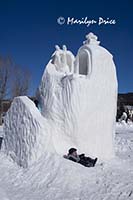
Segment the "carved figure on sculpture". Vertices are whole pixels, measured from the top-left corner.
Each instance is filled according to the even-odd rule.
[[[57,71],[60,72],[65,73],[63,74],[68,74],[73,72],[74,65],[74,61],[75,59],[73,54],[71,53],[73,52],[68,51],[66,46],[64,44],[62,48],[62,49],[57,45],[55,46],[56,50],[52,56],[52,64],[54,64]]]

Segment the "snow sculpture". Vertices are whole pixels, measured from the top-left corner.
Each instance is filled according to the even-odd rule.
[[[70,51],[68,51],[66,46],[64,44],[63,47],[62,51],[58,45],[55,46],[56,50],[55,52],[52,56],[52,60],[51,63],[55,65],[56,70],[63,73],[73,73],[74,67],[74,59],[75,59],[73,55]]]
[[[70,62],[66,59],[68,54],[66,48],[61,49],[57,48],[54,54],[54,58],[51,59],[46,67],[39,87],[38,98],[39,99],[43,116],[51,121],[53,125],[52,142],[56,152],[60,154],[65,153],[68,149],[68,148],[73,146],[78,148],[80,152],[83,152],[92,156],[97,156],[100,158],[110,158],[114,156],[114,143],[115,121],[116,112],[117,92],[117,82],[115,66],[111,54],[104,48],[100,46],[96,36],[92,32],[86,36],[87,39],[79,49],[74,64],[74,72],[72,63],[70,71]],[[69,60],[74,61],[73,56],[69,51]],[[62,73],[61,67],[67,73]]]
[[[24,96],[25,97],[19,97],[15,98],[11,106],[11,107],[7,113],[5,118],[4,129],[5,135],[4,140],[4,144],[3,148],[6,153],[11,156],[14,161],[19,165],[25,167],[29,166],[31,164],[35,161],[45,152],[48,147],[49,149],[48,143],[49,145],[50,129],[48,126],[47,121],[44,119],[38,110],[35,105],[29,98]]]
[[[97,41],[97,36],[96,36],[92,33],[90,33],[86,36],[87,40],[83,42],[84,45],[79,49],[77,58],[75,64],[76,62],[75,69],[75,73],[86,75],[89,77],[92,71],[92,51],[90,47],[90,45],[96,46],[94,45],[99,45],[99,43],[101,42]]]
[[[45,152],[56,152],[61,155],[65,154],[70,147],[76,147],[79,151],[79,153],[85,153],[91,157],[96,156],[102,159],[108,159],[114,156],[114,143],[115,121],[116,113],[117,91],[117,81],[115,67],[112,56],[106,49],[100,46],[96,36],[92,32],[85,37],[87,39],[79,49],[76,58],[74,56],[64,45],[62,49],[56,45],[56,49],[45,69],[38,91],[37,97],[38,99],[41,112],[37,109],[32,101],[26,97],[19,97],[15,98],[5,118],[4,131],[5,129],[4,147],[5,151],[21,166],[26,167],[33,163],[37,159]]]

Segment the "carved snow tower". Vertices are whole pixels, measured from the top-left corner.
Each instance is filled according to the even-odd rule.
[[[73,55],[64,45],[62,50],[56,45],[56,50],[45,69],[38,92],[38,98],[43,116],[48,119],[51,126],[52,135],[51,140],[56,152],[60,154],[65,153],[70,147],[74,147],[78,148],[79,152],[83,152],[91,156],[96,156],[103,159],[114,157],[114,144],[115,122],[116,113],[117,93],[117,84],[116,71],[112,56],[106,49],[100,46],[96,36],[92,32],[85,37],[87,39],[79,49],[76,58]]]

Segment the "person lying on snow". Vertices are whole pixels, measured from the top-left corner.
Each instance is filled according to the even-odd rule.
[[[82,154],[78,155],[77,153],[77,149],[73,148],[70,148],[67,155],[64,155],[64,158],[68,159],[75,162],[79,163],[85,166],[86,167],[94,167],[97,161],[97,158],[93,159],[89,157],[86,157],[85,154]]]

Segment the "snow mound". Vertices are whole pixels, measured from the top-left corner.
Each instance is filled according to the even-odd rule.
[[[4,125],[4,132],[5,134],[3,148],[6,153],[11,156],[13,160],[19,164],[21,166],[26,167],[31,163],[40,157],[45,151],[48,147],[50,134],[47,122],[40,113],[33,102],[27,97],[25,96],[21,96],[23,97],[17,97],[14,99],[12,104],[9,110],[6,115]]]

